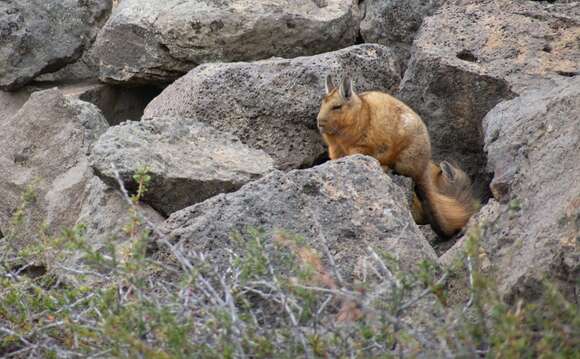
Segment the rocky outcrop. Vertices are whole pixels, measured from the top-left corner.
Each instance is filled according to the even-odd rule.
[[[310,169],[285,172],[275,171],[259,180],[249,183],[235,193],[223,194],[175,213],[160,227],[169,240],[175,242],[182,251],[193,250],[206,253],[210,262],[219,270],[227,263],[232,234],[239,233],[243,238],[253,229],[259,231],[264,241],[272,241],[277,229],[305,238],[306,244],[323,252],[322,247],[324,243],[333,255],[344,277],[351,281],[355,276],[355,268],[362,258],[368,255],[367,247],[371,245],[378,253],[387,253],[399,259],[404,270],[416,269],[422,260],[433,260],[437,257],[413,221],[404,192],[382,170],[378,162],[370,157],[357,155],[334,161]]]
[[[310,166],[324,153],[323,141],[316,127],[316,118],[324,92],[324,78],[329,72],[339,77],[347,73],[353,74],[356,89],[360,91],[375,89],[394,92],[399,82],[399,66],[390,49],[377,45],[361,45],[321,55],[291,59],[271,59],[252,63],[208,64],[197,67],[168,87],[145,108],[144,117],[169,116],[196,118],[224,131],[232,133],[252,148],[262,149],[275,159],[277,169],[288,169]]]
[[[490,177],[486,178],[481,119],[500,101],[512,98],[548,79],[552,81],[578,73],[579,60],[577,46],[580,14],[577,6],[573,3],[547,4],[543,2],[517,2],[503,0],[497,1],[449,2],[438,10],[434,16],[425,19],[414,44],[414,51],[398,95],[420,114],[429,127],[436,157],[457,160],[476,181],[475,185],[482,191]]]
[[[363,18],[360,25],[360,33],[365,42],[370,43],[376,43],[394,48],[404,65],[410,56],[410,49],[416,34],[422,24],[423,18],[432,14],[444,1],[442,0],[431,0],[427,1],[421,0],[365,0],[362,4]]]
[[[99,28],[110,12],[112,4],[107,0],[99,0],[79,1],[73,0],[55,1],[33,0],[8,0],[0,3],[0,88],[6,90],[14,90],[23,86],[40,74],[55,71],[77,60],[90,45],[94,39]]]
[[[99,176],[112,185],[116,185],[116,177],[111,165],[115,165],[123,181],[129,189],[137,189],[133,175],[141,169],[147,166],[151,182],[143,200],[161,212],[168,215],[178,210],[211,197],[219,193],[237,190],[244,184],[265,174],[273,169],[273,160],[262,151],[248,148],[233,136],[223,133],[193,119],[168,117],[145,120],[138,122],[126,122],[118,126],[110,128],[96,143],[92,152],[91,161]]]
[[[70,228],[79,223],[87,225],[86,237],[92,246],[98,246],[122,232],[122,226],[130,220],[127,206],[119,194],[108,189],[94,175],[89,165],[87,153],[96,140],[108,127],[102,115],[94,105],[66,97],[57,88],[33,93],[25,104],[14,116],[0,124],[0,192],[2,196],[0,203],[0,231],[11,234],[11,245],[18,248],[34,243],[42,231],[47,235],[58,235],[63,228]],[[23,223],[15,224],[13,218],[19,208],[24,211]]]
[[[114,82],[149,83],[153,82],[166,83],[174,80],[201,63],[221,61],[245,61],[263,59],[274,56],[291,57],[315,54],[338,49],[354,44],[358,31],[359,11],[355,0],[334,0],[320,6],[314,0],[270,0],[257,2],[248,0],[224,0],[220,1],[190,0],[186,1],[128,0],[120,3],[98,38],[96,51],[100,60],[100,76],[103,81]]]
[[[580,257],[576,249],[580,227],[580,166],[580,92],[580,79],[561,79],[558,86],[552,87],[548,82],[544,89],[531,91],[513,100],[499,104],[484,119],[486,151],[489,157],[489,169],[495,174],[490,188],[499,202],[494,201],[483,208],[479,223],[485,223],[480,242],[490,262],[501,293],[512,301],[516,298],[534,299],[541,295],[541,281],[546,279],[559,286],[570,299],[574,299],[580,275]],[[466,243],[464,238],[456,244],[456,248],[444,256],[443,263],[450,264]]]

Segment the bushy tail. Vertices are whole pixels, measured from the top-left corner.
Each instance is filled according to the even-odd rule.
[[[416,192],[418,198],[422,206],[423,214],[425,217],[426,221],[430,223],[433,229],[440,237],[449,238],[461,230],[466,224],[473,212],[470,208],[467,208],[456,198],[439,193],[433,182],[431,174],[427,170],[421,182],[417,183]]]

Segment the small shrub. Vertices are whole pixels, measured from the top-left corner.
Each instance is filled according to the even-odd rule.
[[[370,275],[362,283],[345,281],[327,250],[320,251],[308,246],[305,239],[283,231],[268,233],[256,228],[233,234],[227,263],[222,269],[212,266],[211,253],[181,252],[146,223],[136,207],[131,208],[131,215],[124,232],[131,245],[122,252],[113,240],[98,251],[93,249],[82,224],[57,236],[20,250],[11,247],[9,241],[18,234],[18,225],[25,223],[26,208],[34,202],[34,196],[25,195],[20,212],[15,215],[13,230],[0,240],[0,284],[0,356],[61,358],[76,357],[210,358],[381,357],[413,357],[423,353],[430,357],[551,358],[572,358],[580,351],[580,318],[577,305],[567,302],[551,284],[545,283],[545,296],[535,303],[518,302],[512,306],[502,301],[492,280],[479,270],[479,232],[470,232],[465,263],[470,283],[470,301],[457,307],[447,304],[446,281],[448,273],[441,273],[433,263],[420,263],[417,273],[405,273],[388,253],[378,253],[369,247],[368,259]],[[63,276],[51,262],[65,257],[82,252],[83,269]],[[136,204],[146,191],[150,178],[145,169],[134,176],[140,187],[133,197],[126,196],[129,203]],[[148,250],[154,238],[171,260],[161,261]]]

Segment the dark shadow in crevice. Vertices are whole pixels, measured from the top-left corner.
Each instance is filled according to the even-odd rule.
[[[471,62],[477,62],[478,60],[478,58],[469,50],[464,49],[456,54],[456,57],[461,60]]]
[[[360,20],[363,21],[366,15],[366,7],[365,0],[360,0],[358,1],[358,5],[360,12],[361,16]],[[355,44],[358,45],[363,44],[366,42],[363,37],[359,26],[357,30],[357,36],[355,40]]]
[[[570,78],[574,77],[578,75],[578,72],[559,71],[558,71],[556,71],[557,74],[564,77],[570,77]]]
[[[364,44],[365,42],[364,38],[363,38],[361,33],[360,30],[359,31],[356,38],[355,43],[357,45]]]
[[[314,161],[309,165],[304,165],[300,166],[300,169],[312,168],[313,167],[323,164],[331,159],[329,158],[328,154],[328,151],[324,151],[324,152],[314,159]]]
[[[156,97],[160,94],[163,89],[155,86],[125,87],[101,84],[85,91],[77,97],[81,100],[95,104],[101,111],[109,124],[109,125],[114,126],[127,120],[136,121],[140,120],[147,105]]]

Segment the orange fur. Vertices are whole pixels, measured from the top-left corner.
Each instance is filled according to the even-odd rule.
[[[327,77],[326,89],[327,93],[322,102],[318,118],[318,126],[324,140],[328,146],[330,159],[335,159],[354,154],[362,154],[371,156],[377,159],[385,170],[391,168],[400,174],[413,178],[417,186],[417,194],[428,220],[439,235],[448,237],[456,233],[465,225],[471,214],[453,195],[446,195],[438,191],[431,160],[431,146],[426,126],[418,115],[404,103],[385,93],[374,91],[357,94],[353,91],[350,79],[344,79],[339,88],[335,88],[330,78]]]
[[[446,161],[442,161],[440,165],[430,162],[429,167],[434,184],[438,192],[446,196],[452,197],[460,203],[469,217],[475,213],[479,207],[479,203],[473,196],[471,182],[469,177],[457,164],[453,165]],[[411,211],[416,224],[428,224],[427,215],[424,213],[422,203],[414,193]]]

